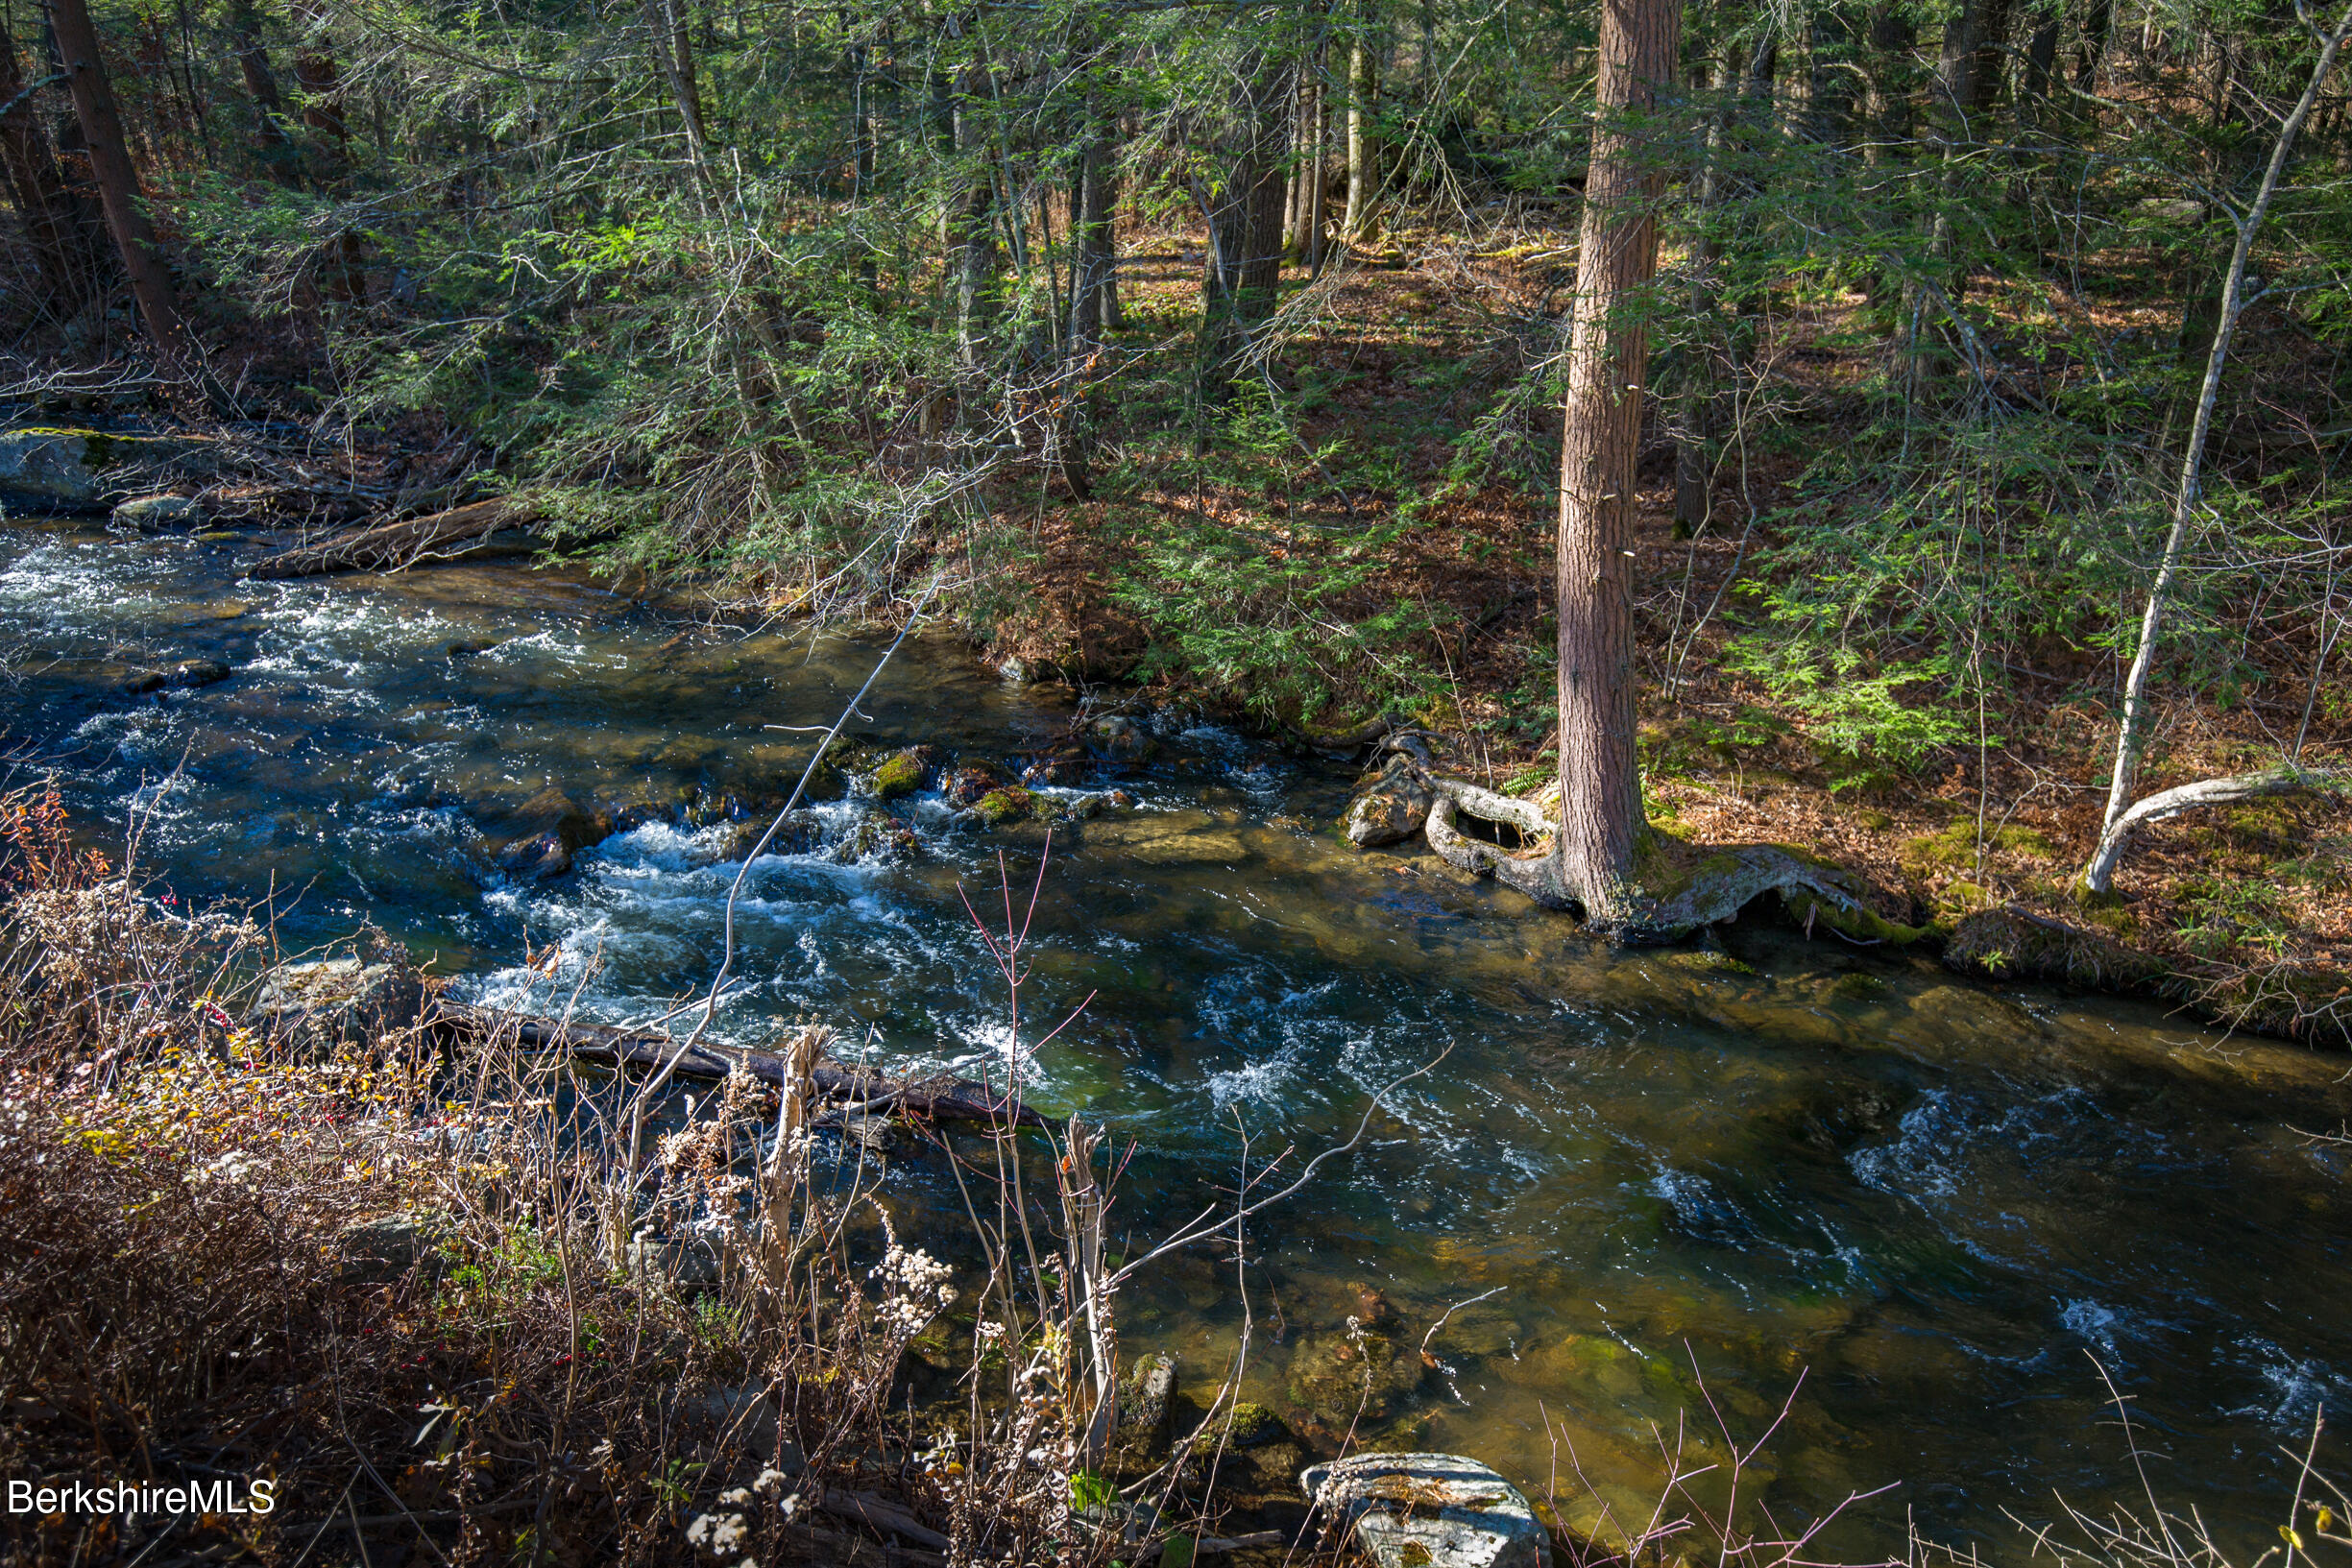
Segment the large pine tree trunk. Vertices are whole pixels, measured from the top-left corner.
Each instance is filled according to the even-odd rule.
[[[85,0],[53,0],[52,16],[59,47],[106,217],[148,334],[161,359],[179,371],[199,369],[194,345],[144,205],[144,200],[125,141],[120,115],[100,55],[98,41]]]
[[[1642,821],[1637,757],[1634,652],[1635,492],[1648,342],[1633,298],[1656,274],[1657,243],[1654,205],[1662,189],[1665,153],[1640,122],[1674,78],[1682,0],[1603,0],[1599,38],[1598,106],[1580,236],[1579,267],[1568,346],[1557,564],[1559,748],[1562,788],[1558,864],[1563,892],[1604,927],[1623,920],[1633,898],[1634,858]]]

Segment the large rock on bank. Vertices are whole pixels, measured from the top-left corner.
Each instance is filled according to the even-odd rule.
[[[250,1017],[264,1031],[318,1048],[342,1043],[365,1045],[415,1025],[423,1009],[423,981],[413,966],[396,958],[367,959],[355,954],[277,967],[264,977]]]
[[[1551,1568],[1548,1533],[1523,1494],[1488,1466],[1467,1458],[1443,1454],[1373,1452],[1304,1469],[1299,1483],[1316,1507],[1351,1525],[1358,1544],[1382,1568]]]
[[[1345,832],[1351,843],[1362,849],[1402,842],[1422,832],[1433,803],[1432,791],[1401,766],[1393,766],[1380,780],[1352,802],[1345,819]]]
[[[92,461],[91,443],[79,431],[34,429],[0,434],[0,505],[10,510],[29,509],[72,511],[93,509],[99,497],[98,465]]]
[[[111,502],[219,473],[225,466],[221,446],[199,437],[53,427],[32,427],[0,433],[0,511],[47,513],[98,511]]]

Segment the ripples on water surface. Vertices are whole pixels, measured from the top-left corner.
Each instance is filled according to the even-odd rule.
[[[1435,1368],[1369,1435],[1480,1455],[1539,1484],[1556,1462],[1540,1410],[1565,1423],[1585,1470],[1613,1498],[1648,1471],[1650,1425],[1699,1406],[1696,1368],[1742,1438],[1759,1432],[1801,1369],[1805,1386],[1764,1464],[1775,1508],[1799,1518],[1855,1490],[1904,1483],[1851,1516],[1835,1544],[1856,1554],[1898,1546],[1906,1509],[1930,1532],[2025,1556],[2001,1510],[2048,1518],[2053,1488],[2087,1506],[2120,1495],[2127,1466],[2092,1356],[2134,1402],[2160,1489],[2259,1542],[2283,1517],[2281,1446],[2352,1393],[2343,1156],[2299,1135],[2346,1116],[2341,1059],[2213,1037],[2129,1003],[1966,986],[1930,965],[1742,928],[1728,942],[1751,973],[1663,953],[1600,953],[1508,894],[1465,884],[1425,856],[1354,855],[1330,830],[1346,779],[1283,762],[1226,731],[1190,728],[1140,782],[1143,809],[1062,833],[1036,927],[1035,1016],[1094,1001],[1026,1070],[1042,1109],[1085,1109],[1143,1144],[1122,1203],[1138,1239],[1230,1174],[1245,1130],[1258,1157],[1344,1139],[1370,1090],[1445,1050],[1342,1170],[1254,1229],[1252,1395],[1282,1408],[1323,1368],[1364,1285],[1385,1291],[1413,1344],[1448,1303],[1502,1287],[1438,1331]],[[147,808],[147,862],[184,895],[277,893],[290,937],[323,940],[369,911],[486,997],[521,997],[523,940],[596,960],[586,1008],[625,1019],[708,979],[732,862],[716,860],[725,830],[652,824],[605,841],[561,882],[514,887],[489,868],[481,827],[548,784],[606,803],[789,787],[809,740],[764,725],[826,723],[865,674],[873,649],[692,628],[559,576],[491,567],[282,586],[237,581],[241,546],[17,523],[0,540],[0,625],[11,647],[10,735],[29,767],[59,769],[80,808],[115,819]],[[748,1043],[802,1012],[862,1027],[893,1066],[1002,1066],[1004,1000],[956,886],[993,884],[998,848],[1033,875],[1037,840],[948,831],[936,803],[916,802],[922,854],[895,865],[775,856],[755,864],[740,915],[747,985],[721,1016],[724,1032]],[[1060,728],[1068,711],[1000,685],[944,641],[905,649],[854,728],[1006,754]],[[1124,1303],[1129,1349],[1176,1348],[1199,1380],[1224,1363],[1241,1317],[1229,1267],[1181,1259]],[[109,663],[218,657],[235,677],[200,691],[122,697]],[[888,1179],[919,1201],[938,1173],[913,1155]]]

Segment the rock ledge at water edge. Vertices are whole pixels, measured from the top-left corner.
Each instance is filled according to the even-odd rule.
[[[1357,1543],[1382,1568],[1552,1568],[1547,1532],[1525,1497],[1492,1469],[1471,1459],[1446,1454],[1374,1452],[1305,1468],[1299,1484],[1317,1508],[1352,1525]]]

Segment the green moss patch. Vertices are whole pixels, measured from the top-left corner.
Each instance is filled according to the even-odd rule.
[[[915,793],[926,787],[930,780],[931,768],[921,747],[899,752],[883,762],[873,776],[873,791],[881,799],[887,801]]]
[[[971,813],[983,824],[991,828],[1010,823],[1027,820],[1037,813],[1038,799],[1030,791],[1015,785],[1007,785],[989,791],[974,804]]]

